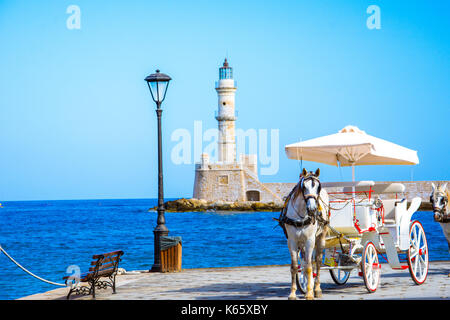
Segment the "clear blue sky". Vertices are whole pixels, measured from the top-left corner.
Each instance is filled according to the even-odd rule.
[[[357,180],[414,180],[449,179],[450,37],[450,3],[446,1],[266,1],[102,1],[91,0],[14,1],[0,0],[0,200],[120,198],[151,198],[157,196],[157,144],[155,107],[143,79],[157,68],[173,77],[163,107],[165,197],[192,197],[194,164],[174,165],[169,154],[176,143],[170,140],[171,133],[180,127],[192,131],[194,120],[202,120],[204,129],[216,127],[217,96],[214,87],[220,65],[227,55],[238,84],[236,107],[239,112],[236,126],[243,129],[280,129],[280,167],[277,175],[260,177],[263,182],[295,182],[298,176],[300,163],[286,158],[283,145],[336,132],[347,124],[355,125],[368,133],[418,151],[420,164],[414,167],[404,166],[356,167]],[[311,170],[320,167],[324,181],[351,180],[351,170],[304,162],[304,166]],[[66,27],[67,7],[73,4],[79,6],[81,13],[81,30],[70,30]],[[366,7],[377,4],[381,11],[381,29],[368,30]]]

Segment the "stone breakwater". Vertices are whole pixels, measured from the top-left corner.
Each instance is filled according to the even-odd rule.
[[[267,202],[267,203],[251,201],[238,201],[234,202],[218,201],[208,201],[200,199],[188,199],[183,198],[165,202],[165,208],[167,212],[190,212],[223,211],[280,211],[283,207],[283,203]],[[157,207],[153,207],[148,211],[156,211]]]
[[[188,199],[183,198],[172,201],[165,202],[166,211],[172,212],[221,211],[280,211],[283,206],[282,202],[247,201],[237,201],[233,202],[223,201],[210,201],[192,198]],[[437,185],[442,185],[450,182],[447,180],[441,180],[437,181],[388,181],[375,182],[385,184],[395,182],[405,184],[406,190],[403,196],[409,200],[415,197],[420,197],[422,201],[418,211],[432,211],[432,206],[429,200],[431,192],[431,182]],[[272,187],[276,192],[280,198],[284,198],[295,185],[295,183],[274,183]],[[340,188],[327,188],[327,192],[340,192]],[[149,209],[149,211],[156,211],[156,207]]]
[[[235,202],[217,201],[215,202],[198,199],[188,199],[182,198],[176,200],[164,202],[165,208],[167,212],[195,212],[218,211],[273,211],[280,211],[283,207],[283,203],[268,202],[268,203],[249,201],[239,201]],[[422,201],[418,211],[432,211],[432,206],[430,202],[426,201]],[[157,207],[153,207],[148,211],[156,211]]]

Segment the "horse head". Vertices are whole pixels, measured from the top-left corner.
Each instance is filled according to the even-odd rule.
[[[448,201],[447,183],[446,183],[442,186],[440,186],[436,187],[433,182],[432,185],[432,192],[430,198],[430,202],[431,202],[434,214],[434,220],[438,222],[441,222],[445,215],[448,203]]]
[[[301,180],[300,181],[300,188],[302,192],[303,197],[306,203],[307,213],[312,216],[316,217],[319,206],[319,201],[318,201],[320,194],[321,188],[321,184],[319,178],[320,173],[320,169],[317,169],[316,172],[309,172],[304,168],[300,176]]]

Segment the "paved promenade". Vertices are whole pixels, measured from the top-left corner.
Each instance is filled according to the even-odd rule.
[[[272,266],[198,269],[186,269],[178,273],[164,273],[130,272],[126,274],[117,276],[117,294],[112,294],[112,289],[96,290],[96,300],[206,300],[210,299],[219,300],[286,300],[290,290],[290,275],[289,266]],[[425,283],[420,286],[415,285],[410,277],[408,270],[393,270],[386,264],[382,264],[381,280],[380,285],[375,293],[369,294],[366,289],[362,278],[358,276],[357,270],[353,271],[346,285],[342,286],[335,285],[328,271],[324,270],[321,274],[323,295],[322,300],[332,300],[417,299],[450,300],[450,294],[450,261],[430,262],[428,277]],[[65,299],[68,289],[64,287],[51,291],[22,298],[29,300],[44,300]],[[91,296],[74,296],[70,299],[83,300],[92,300]],[[303,299],[303,295],[298,291],[298,299]]]

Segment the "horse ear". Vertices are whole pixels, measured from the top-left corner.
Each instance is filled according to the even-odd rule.
[[[436,188],[435,184],[432,182],[431,181],[432,189],[432,193],[434,193]]]
[[[318,177],[319,177],[320,173],[320,168],[318,168],[315,173],[315,176]]]
[[[301,174],[301,176],[306,176],[307,175],[307,171],[306,168],[303,168],[303,170]]]
[[[448,185],[447,181],[442,187],[442,190],[445,192],[447,189],[447,183]]]

